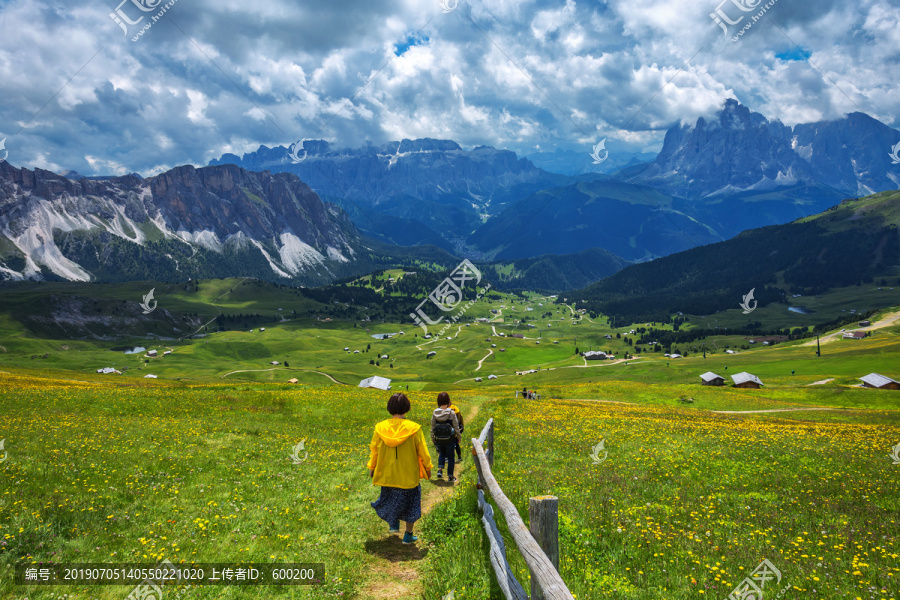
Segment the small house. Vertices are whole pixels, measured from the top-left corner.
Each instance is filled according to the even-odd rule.
[[[294,378],[291,379],[287,381],[289,382],[287,383],[291,384],[295,384],[299,383],[298,379]]]
[[[726,352],[724,353],[729,354],[735,354],[735,351],[730,349],[728,349],[724,351]]]
[[[731,376],[734,382],[733,387],[751,389],[758,389],[765,384],[756,376],[747,372],[742,372]]]
[[[157,357],[158,353],[157,350],[150,350],[147,352],[147,356],[152,357]]]
[[[478,377],[474,379],[475,382],[479,382],[479,383],[483,381],[481,377]]]
[[[432,357],[436,355],[436,351],[431,351],[427,354],[426,358],[430,359]]]
[[[260,332],[264,332],[265,330],[264,326],[263,328],[262,326],[260,329]]]
[[[864,331],[852,331],[848,332],[843,332],[843,339],[863,339],[868,336],[868,332]]]
[[[350,350],[350,348],[349,347],[345,347],[344,350],[345,351],[349,352]]]
[[[605,352],[601,351],[589,351],[582,353],[583,357],[587,360],[606,360],[608,356]]]
[[[167,350],[162,354],[165,356],[172,354],[172,352],[171,350]]]
[[[389,358],[388,355],[384,354],[382,355],[380,355],[380,359],[387,359]]]
[[[148,374],[143,377],[145,378],[151,378],[156,379],[157,377],[157,375],[153,374]]]
[[[276,366],[280,364],[279,361],[271,361],[270,364],[274,366]]]
[[[877,389],[900,390],[900,382],[897,381],[877,373],[871,373],[859,379],[863,382],[862,387],[874,388]]]
[[[488,376],[489,381],[490,380],[497,379],[497,376],[493,374],[492,374]]]
[[[872,323],[868,320],[862,320],[864,321],[859,321],[858,326],[863,327],[872,325],[870,324]]]
[[[724,386],[724,378],[710,371],[700,375],[702,381],[702,385],[713,386]]]
[[[492,343],[491,346],[491,348],[495,348],[498,346],[494,343]]]

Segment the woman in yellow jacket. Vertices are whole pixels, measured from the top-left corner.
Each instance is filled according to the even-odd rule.
[[[370,458],[367,466],[374,485],[382,486],[379,499],[371,503],[377,515],[389,524],[389,533],[399,533],[399,520],[405,521],[406,526],[403,544],[412,544],[418,539],[412,535],[414,522],[421,517],[421,489],[419,478],[431,478],[432,462],[421,426],[405,418],[411,407],[408,397],[402,393],[396,393],[388,400],[387,409],[393,418],[377,423],[370,446]]]

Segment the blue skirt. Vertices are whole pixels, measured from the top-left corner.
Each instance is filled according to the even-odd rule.
[[[408,523],[416,522],[421,516],[421,485],[414,488],[407,489],[385,486],[381,486],[380,498],[371,504],[379,517],[387,522],[391,528],[399,528],[399,521],[402,520]]]

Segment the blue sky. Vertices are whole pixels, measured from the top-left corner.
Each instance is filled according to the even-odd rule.
[[[610,0],[606,1],[434,0],[295,2],[279,0],[251,3],[234,0],[177,0],[135,41],[130,41],[167,4],[162,0],[101,0],[84,6],[58,0],[0,1],[0,132],[12,165],[89,174],[159,173],[179,164],[203,165],[229,151],[237,154],[307,139],[324,139],[341,148],[421,136],[455,140],[464,146],[491,145],[526,154],[558,148],[589,150],[595,141],[606,137],[608,149],[658,151],[667,127],[715,112],[726,98],[734,97],[755,111],[788,124],[835,118],[859,110],[900,128],[900,6],[887,0],[864,0],[857,2],[778,0],[735,41],[730,41],[765,4],[762,0]],[[715,15],[723,15],[735,25],[717,26]]]

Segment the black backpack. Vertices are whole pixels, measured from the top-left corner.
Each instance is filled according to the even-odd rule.
[[[436,442],[446,442],[455,439],[455,434],[453,426],[449,419],[446,421],[437,421],[432,430],[433,437]]]

